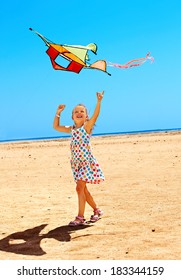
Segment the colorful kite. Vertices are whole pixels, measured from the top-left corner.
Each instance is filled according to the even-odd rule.
[[[139,66],[145,62],[149,59],[152,63],[154,61],[153,57],[149,57],[150,53],[147,54],[145,58],[141,58],[132,60],[122,65],[115,63],[107,62],[104,60],[98,60],[95,62],[91,64],[88,63],[89,58],[88,55],[88,51],[92,51],[95,55],[97,51],[97,45],[93,43],[88,44],[87,46],[71,45],[66,45],[56,44],[49,40],[39,33],[31,28],[28,28],[40,37],[45,43],[48,48],[46,52],[50,58],[52,65],[55,70],[60,70],[69,71],[73,72],[78,73],[84,68],[89,69],[95,69],[100,70],[108,74],[108,75],[112,75],[111,74],[107,72],[106,68],[109,66],[120,68],[130,68],[134,66]],[[69,61],[68,67],[64,67],[60,65],[56,62],[56,60],[58,56],[60,56]]]

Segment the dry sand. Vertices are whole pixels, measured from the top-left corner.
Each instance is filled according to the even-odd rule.
[[[77,228],[70,228],[67,224],[77,215],[77,197],[69,163],[70,158],[69,139],[28,142],[0,143],[0,191],[1,195],[0,232],[0,260],[45,260],[49,259],[56,260],[103,260],[107,259],[114,260],[181,260],[181,132],[165,132],[160,133],[96,137],[92,138],[93,151],[104,172],[107,181],[99,185],[89,185],[89,189],[105,214],[98,222]],[[87,205],[85,215],[88,220],[93,211]]]

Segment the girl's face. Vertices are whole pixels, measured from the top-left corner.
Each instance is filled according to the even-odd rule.
[[[83,125],[84,123],[87,119],[88,118],[86,108],[83,106],[80,105],[76,106],[73,110],[72,115],[72,119],[73,119],[75,124]]]

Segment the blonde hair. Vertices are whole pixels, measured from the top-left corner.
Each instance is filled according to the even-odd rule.
[[[78,106],[83,106],[81,107],[85,108],[86,113],[87,117],[86,119],[88,122],[89,118],[88,111],[86,106],[84,104],[80,103],[78,104],[73,108],[72,113],[72,117],[73,115],[74,109]],[[93,129],[95,125],[95,123],[91,131],[92,134]]]
[[[74,107],[72,111],[72,116],[75,109],[77,106],[81,106],[84,107],[85,111],[86,111],[87,119],[88,121],[89,119],[88,112],[87,108],[84,104],[80,103],[78,104]]]

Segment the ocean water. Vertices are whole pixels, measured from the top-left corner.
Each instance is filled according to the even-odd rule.
[[[172,131],[181,131],[181,128],[174,128],[170,129],[162,129],[148,130],[136,131],[118,132],[108,133],[110,132],[104,133],[91,134],[93,135],[91,136],[103,136],[126,135],[149,133],[160,132],[164,132],[166,133]],[[50,140],[56,140],[61,139],[70,138],[69,134],[68,136],[64,136],[48,137],[30,138],[14,139],[0,140],[0,143],[15,142],[32,141]]]

